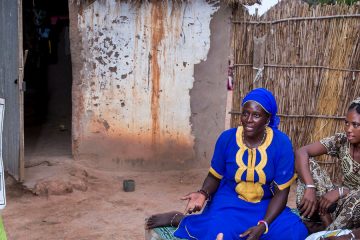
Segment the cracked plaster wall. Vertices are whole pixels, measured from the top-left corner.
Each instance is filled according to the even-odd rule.
[[[194,103],[190,98],[190,91],[194,85],[194,69],[197,64],[205,65],[210,47],[210,22],[220,7],[217,2],[197,1],[173,5],[171,1],[158,1],[137,6],[114,0],[96,1],[82,10],[74,3],[70,3],[72,53],[74,78],[73,89],[73,154],[80,159],[94,159],[101,167],[138,168],[176,168],[192,164],[197,157],[196,143],[197,134],[201,134],[201,126],[196,130],[192,129],[192,110]],[[217,116],[221,120],[225,116]],[[200,91],[207,92],[206,88]],[[215,114],[213,111],[206,114]]]

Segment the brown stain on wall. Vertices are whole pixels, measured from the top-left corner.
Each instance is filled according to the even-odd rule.
[[[152,85],[151,104],[152,129],[152,144],[154,148],[159,143],[160,133],[159,119],[159,115],[160,81],[160,68],[158,60],[158,50],[160,46],[161,41],[164,36],[164,25],[163,21],[164,15],[164,7],[160,1],[152,1],[151,18],[151,23],[152,27],[151,36],[151,56],[149,64],[150,64]]]
[[[83,138],[83,141],[80,142],[78,159],[81,160],[92,161],[96,164],[98,169],[109,170],[157,170],[184,169],[193,168],[195,163],[192,160],[192,144],[189,144],[187,137],[183,138],[181,137],[174,142],[165,140],[158,144],[157,149],[156,156],[153,156],[154,152],[150,145],[152,136],[148,135],[135,135],[131,133],[126,133],[119,136],[115,134],[109,135],[103,131],[99,131]],[[98,122],[95,124],[101,125],[102,123]]]

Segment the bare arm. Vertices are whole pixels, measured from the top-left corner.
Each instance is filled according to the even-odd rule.
[[[319,142],[316,142],[302,147],[295,152],[295,164],[296,170],[299,175],[304,183],[307,184],[314,184],[310,171],[309,162],[309,158],[319,156],[327,153],[327,149]]]
[[[314,185],[313,179],[311,175],[309,164],[309,158],[319,156],[327,153],[327,149],[319,142],[316,142],[302,147],[295,152],[295,166],[296,170],[303,182],[307,185]],[[306,188],[305,191],[304,196],[300,204],[300,210],[304,216],[308,216],[311,217],[315,211],[317,207],[316,195],[315,194],[316,189],[312,188]]]
[[[288,200],[288,196],[290,189],[290,187],[289,187],[282,190],[278,190],[275,194],[271,200],[266,212],[266,214],[264,218],[265,221],[269,224],[274,221],[274,220],[283,210],[286,206],[287,200]]]
[[[208,174],[204,181],[202,188],[203,190],[207,191],[207,192],[210,196],[214,193],[215,193],[220,183],[220,179],[217,178],[210,173],[208,173]]]

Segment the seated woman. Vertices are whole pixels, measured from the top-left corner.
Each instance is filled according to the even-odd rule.
[[[149,218],[146,224],[149,229],[161,226],[171,226],[178,227],[174,234],[177,238],[188,239],[216,239],[217,234],[222,233],[223,239],[275,239],[280,240],[305,239],[308,233],[300,218],[291,212],[286,206],[290,186],[294,179],[294,156],[291,142],[285,134],[278,130],[279,119],[276,115],[277,107],[275,99],[271,92],[261,87],[252,91],[243,99],[241,119],[242,126],[225,131],[220,136],[217,141],[209,172],[200,190],[186,195],[182,200],[189,200],[185,212],[190,214],[204,209],[201,214],[185,215],[179,212],[172,212],[154,215]],[[203,208],[207,200],[206,208]]]
[[[304,217],[311,217],[315,214],[319,214],[326,230],[330,230],[360,227],[360,130],[360,98],[356,98],[350,105],[347,112],[344,124],[344,133],[339,133],[303,147],[296,151],[295,155],[296,161],[296,169],[299,175],[297,194],[297,206]],[[322,154],[326,154],[337,157],[340,161],[341,168],[343,176],[343,182],[341,186],[335,186],[331,181],[327,173],[321,169],[313,158]]]

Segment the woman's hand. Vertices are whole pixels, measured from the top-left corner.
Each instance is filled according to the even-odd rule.
[[[266,228],[264,224],[260,224],[256,226],[254,226],[250,228],[240,235],[240,237],[244,237],[248,236],[247,240],[256,240],[260,239],[261,235],[265,232]]]
[[[190,193],[180,199],[183,200],[188,200],[188,203],[185,210],[185,214],[188,213],[192,213],[200,211],[203,207],[206,200],[206,198],[202,193],[196,192],[192,192],[194,193]]]
[[[339,200],[339,194],[338,190],[332,190],[323,195],[320,199],[319,204],[319,213],[322,215],[326,214],[328,209],[330,206],[332,204]]]
[[[306,217],[311,217],[314,213],[317,208],[318,203],[316,197],[316,189],[314,188],[306,188],[304,194],[304,195],[300,203],[300,209],[299,209],[302,215]]]

